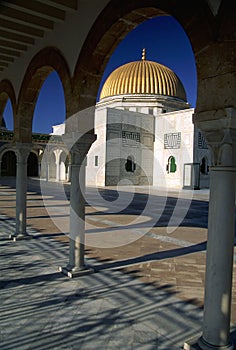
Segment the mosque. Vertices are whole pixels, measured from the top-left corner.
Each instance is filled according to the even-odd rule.
[[[87,185],[94,186],[108,186],[131,183],[135,185],[153,185],[159,187],[196,189],[209,187],[209,173],[210,155],[204,138],[192,121],[194,110],[188,104],[184,87],[177,75],[169,68],[159,63],[146,59],[146,50],[143,48],[141,60],[127,63],[114,70],[107,79],[102,87],[95,111],[95,132],[97,139],[91,147],[87,155],[86,178]],[[53,135],[65,133],[65,124],[53,126]],[[66,178],[63,165],[58,164],[61,170],[60,179]]]
[[[87,168],[87,182],[91,182],[89,169],[99,184],[109,184],[133,182],[139,184],[151,183],[156,186],[165,182],[169,186],[200,188],[207,186],[210,175],[210,188],[207,235],[204,304],[202,320],[198,318],[200,333],[195,329],[183,335],[186,340],[182,348],[189,350],[233,350],[235,346],[235,325],[231,325],[231,305],[236,301],[232,290],[234,259],[235,227],[236,121],[235,80],[236,43],[235,1],[224,0],[178,1],[178,7],[174,1],[141,0],[137,1],[103,0],[98,1],[64,0],[13,1],[5,0],[1,6],[0,81],[0,125],[6,104],[9,98],[12,106],[14,125],[13,133],[1,130],[0,160],[1,170],[7,171],[7,155],[11,154],[16,164],[16,196],[14,233],[9,232],[9,241],[21,241],[31,238],[27,231],[28,216],[27,177],[27,159],[34,153],[36,175],[42,176],[44,171],[48,179],[63,180],[63,176],[70,179],[70,225],[68,259],[60,271],[70,277],[91,273],[91,267],[86,265],[84,245],[85,239],[85,227],[77,217],[84,219],[86,204],[83,197],[85,189],[84,176]],[[105,83],[97,103],[97,95],[105,68],[114,50],[129,32],[145,21],[160,16],[170,16],[176,19],[185,31],[191,45],[197,72],[197,99],[195,109],[189,107],[182,84],[173,72],[167,68],[147,60],[144,52],[142,61],[129,63],[115,70]],[[57,71],[63,86],[66,109],[66,120],[96,105],[96,122],[92,112],[82,125],[66,125],[64,139],[75,141],[70,150],[70,158],[66,155],[61,135],[33,135],[32,124],[36,104],[43,83],[52,71]],[[54,164],[53,169],[42,169],[41,157],[46,149],[45,143],[50,144],[48,149]],[[181,303],[179,311],[182,316],[190,310]],[[179,335],[174,330],[167,338],[178,341]],[[205,139],[211,153],[209,157]],[[87,167],[83,163],[87,157]],[[82,176],[78,178],[78,168]]]

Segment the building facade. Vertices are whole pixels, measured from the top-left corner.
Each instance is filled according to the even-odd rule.
[[[144,48],[141,60],[129,63],[117,68],[106,80],[101,91],[95,114],[95,132],[98,138],[92,145],[87,157],[86,177],[87,185],[96,186],[102,186],[132,183],[136,185],[153,185],[158,187],[189,188],[197,189],[208,187],[209,183],[208,165],[210,164],[209,152],[203,136],[193,123],[193,117],[194,109],[187,103],[185,90],[180,80],[172,70],[156,62],[146,60],[146,54]]]
[[[91,147],[86,160],[86,183],[90,186],[107,186],[132,184],[137,185],[151,185],[159,187],[196,189],[209,187],[209,173],[208,169],[210,162],[208,148],[203,136],[192,122],[194,110],[187,102],[185,90],[180,80],[172,70],[156,62],[146,60],[146,53],[144,48],[141,60],[128,63],[115,69],[104,83],[95,110],[95,132],[98,138]],[[53,131],[50,137],[34,134],[33,140],[37,143],[33,148],[28,159],[28,176],[38,176],[47,180],[64,181],[70,180],[70,157],[62,146],[62,140],[54,135],[63,135],[65,131],[65,124],[53,125]],[[16,157],[13,149],[9,149],[8,144],[4,141],[11,141],[13,135],[8,133],[3,124],[0,154],[2,175],[12,176],[16,175]],[[52,145],[45,148],[45,143],[50,141]]]
[[[27,220],[27,180],[26,163],[32,144],[32,123],[36,102],[42,85],[52,70],[57,72],[63,84],[66,107],[66,120],[82,111],[95,105],[100,82],[106,66],[115,48],[132,29],[148,19],[158,16],[173,16],[182,26],[191,43],[197,71],[197,100],[193,118],[194,124],[203,134],[211,151],[210,184],[204,310],[202,325],[202,333],[184,345],[184,349],[226,349],[233,350],[234,346],[230,336],[230,322],[232,291],[232,278],[235,220],[236,125],[235,78],[236,37],[235,32],[235,2],[226,0],[178,1],[178,7],[174,1],[137,0],[125,1],[109,0],[91,1],[50,1],[52,9],[43,10],[41,6],[33,6],[31,2],[14,2],[7,0],[3,2],[6,10],[1,12],[4,39],[1,43],[2,51],[0,69],[0,119],[8,99],[10,99],[13,107],[14,125],[14,143],[17,156],[16,206],[15,211],[15,233],[11,239],[28,239],[26,228]],[[84,179],[85,168],[82,162],[96,138],[93,132],[94,122],[94,113],[86,119],[87,134],[81,126],[66,129],[66,138],[76,142],[71,149],[71,193],[77,195],[70,198],[70,204],[74,210],[70,214],[70,248],[68,256],[68,263],[62,271],[70,276],[76,276],[87,268],[84,257],[84,230],[75,218],[74,211],[80,217],[84,217],[85,205],[83,199],[84,183],[79,182],[77,172],[79,167]],[[72,135],[76,132],[84,136],[74,141]],[[21,35],[13,35],[12,31],[18,34],[30,34],[28,40]],[[206,158],[202,164],[202,169],[207,169]],[[58,18],[58,8],[62,11],[62,17]],[[174,170],[175,164],[170,159],[170,165]],[[17,7],[17,11],[13,11],[11,7]],[[40,26],[40,31],[36,30],[35,26]],[[204,146],[199,150],[204,154]],[[198,143],[202,145],[201,136]],[[28,14],[33,12],[33,18]],[[189,166],[188,173],[192,174]]]

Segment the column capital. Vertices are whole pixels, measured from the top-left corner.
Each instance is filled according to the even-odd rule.
[[[85,134],[77,132],[70,132],[72,133],[67,133],[63,135],[63,140],[68,150],[70,151],[71,155],[71,161],[72,165],[81,165],[87,154],[93,142],[96,140],[97,136],[94,134],[85,133]]]
[[[32,148],[32,144],[30,143],[26,143],[16,142],[14,146],[15,146],[15,150],[17,157],[17,162],[26,163],[27,161],[27,159]]]
[[[211,152],[212,156],[212,166],[224,166],[228,167],[232,166],[236,166],[236,160],[234,155],[236,150],[236,108],[229,107],[227,108],[209,111],[200,112],[196,112],[193,117],[194,122],[203,134],[206,140]]]
[[[62,149],[56,149],[51,152],[53,152],[55,156],[56,164],[59,163],[60,159],[60,156],[63,151]]]

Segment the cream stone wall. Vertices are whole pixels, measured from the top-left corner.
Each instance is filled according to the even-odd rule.
[[[154,186],[170,188],[183,188],[183,169],[185,163],[193,163],[193,155],[194,127],[192,120],[193,109],[187,109],[163,114],[155,117],[155,135],[154,150],[155,158],[154,162],[153,181]],[[175,158],[176,164],[176,171],[172,173],[167,171],[168,160],[171,156]],[[180,142],[176,144],[174,140],[180,136]],[[169,142],[169,143],[165,144],[165,135]]]
[[[153,164],[153,135],[154,129],[153,116],[125,110],[123,111],[116,109],[108,109],[107,143],[106,154],[107,165],[106,168],[106,184],[108,185],[115,184],[121,181],[129,181],[136,185],[143,185],[152,184]],[[132,171],[127,171],[127,163],[129,160],[133,160],[135,169]]]
[[[210,175],[209,168],[211,164],[211,158],[210,149],[209,149],[206,141],[203,135],[197,127],[195,125],[194,142],[194,162],[199,163],[200,165],[200,188],[209,188],[210,184]],[[204,158],[205,160],[205,165],[204,167],[203,160]]]
[[[100,108],[99,105],[96,109],[95,122],[95,132],[97,135],[97,139],[92,146],[87,156],[86,179],[87,186],[96,186],[115,185],[121,181],[123,184],[127,181],[131,181],[135,185],[152,184],[153,168],[153,146],[154,116],[125,110],[113,108]],[[134,172],[125,170],[128,157],[131,157],[135,164],[135,168]],[[97,157],[98,164],[95,166],[95,157]]]
[[[65,123],[61,123],[63,124],[60,124],[52,126],[52,133],[50,134],[55,135],[61,135],[65,133]]]
[[[160,113],[161,109],[157,107],[158,112],[154,115],[148,114],[150,110],[149,107],[140,105],[139,99],[133,102],[133,106],[125,107],[120,100],[110,100],[106,102],[98,103],[95,110],[95,132],[97,139],[93,144],[87,155],[86,178],[86,182],[88,186],[99,186],[114,185],[130,181],[134,184],[139,185],[152,185],[160,187],[177,188],[183,188],[184,164],[189,163],[197,163],[201,164],[202,158],[205,156],[210,162],[208,149],[198,149],[198,130],[195,130],[192,122],[194,110],[189,108],[165,113]],[[170,172],[167,168],[169,157],[174,157],[176,164],[176,172]],[[208,180],[209,176],[206,174],[200,174],[200,187],[208,187]],[[132,172],[126,170],[126,162],[131,157],[135,164],[135,170]],[[64,124],[53,127],[53,133],[57,133],[62,134],[64,130]],[[177,140],[177,145],[168,144],[173,139]],[[134,139],[126,139],[133,135]],[[141,139],[135,141],[135,137],[139,137]],[[167,140],[165,145],[165,136]],[[142,113],[136,111],[142,111]]]
[[[101,109],[97,108],[95,114],[95,134],[97,135],[97,139],[92,145],[89,151],[87,156],[86,177],[86,184],[89,186],[105,186],[105,176],[106,154],[106,139],[107,109]]]

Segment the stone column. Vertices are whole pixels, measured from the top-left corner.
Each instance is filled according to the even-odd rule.
[[[201,349],[233,349],[233,345],[230,342],[230,322],[231,300],[232,278],[234,238],[234,218],[235,196],[235,180],[236,168],[224,167],[212,167],[210,177],[210,198],[209,207],[208,230],[206,269],[205,294],[203,329],[203,333],[198,343]]]
[[[71,182],[71,162],[69,162],[67,176],[67,181],[70,182]]]
[[[60,158],[62,151],[63,150],[56,149],[58,150],[54,150],[56,168],[56,181],[59,182],[60,180]]]
[[[49,181],[49,159],[48,161],[47,157],[46,155],[44,164],[45,168],[45,181]]]
[[[60,161],[56,162],[56,181],[59,182],[60,182],[61,173],[60,170]]]
[[[69,259],[68,265],[65,267],[60,267],[59,270],[70,277],[70,278],[93,272],[93,270],[85,264],[84,255],[85,233],[85,201],[84,197],[85,189],[85,158],[92,144],[95,140],[96,136],[92,134],[86,134],[81,136],[80,138],[73,133],[70,137],[70,142],[74,139],[76,140],[70,148],[71,158],[71,175],[70,198],[70,236]]]
[[[202,121],[198,121],[201,130],[203,131],[209,147],[211,151],[212,161],[212,166],[210,170],[210,191],[208,221],[208,232],[206,262],[205,288],[204,309],[202,335],[199,339],[196,338],[184,344],[184,350],[194,349],[211,350],[233,350],[234,347],[230,339],[230,327],[233,257],[234,244],[235,198],[236,170],[235,162],[236,140],[235,119],[236,121],[236,110],[229,108],[224,110],[215,111],[211,114],[208,112],[202,112],[201,117]]]
[[[14,241],[22,239],[28,239],[32,237],[26,233],[26,205],[27,199],[26,201],[27,195],[27,161],[32,145],[23,143],[17,143],[16,146],[17,165],[16,182],[16,227],[15,234],[10,235],[10,238],[14,240]]]
[[[41,161],[38,161],[38,176],[40,179],[41,175]]]

